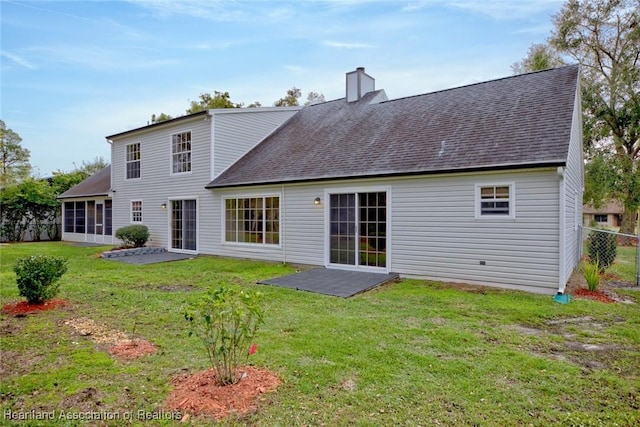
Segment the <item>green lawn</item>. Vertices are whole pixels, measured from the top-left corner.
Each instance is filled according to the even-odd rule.
[[[577,299],[566,305],[558,304],[549,296],[406,279],[348,299],[253,284],[257,280],[290,273],[295,269],[284,265],[211,257],[145,266],[134,266],[97,258],[103,248],[84,248],[61,243],[41,243],[0,246],[0,305],[19,300],[12,267],[18,257],[37,253],[68,256],[69,271],[61,280],[61,297],[71,302],[67,308],[20,317],[1,316],[0,417],[8,412],[49,411],[76,413],[89,410],[116,413],[161,410],[174,375],[208,369],[206,356],[196,338],[189,338],[182,310],[210,287],[221,283],[260,290],[265,295],[266,319],[257,339],[259,351],[251,357],[252,363],[278,373],[283,382],[276,392],[266,395],[255,413],[223,423],[233,425],[279,426],[480,425],[568,425],[639,425],[640,413],[640,307],[636,304],[607,304]],[[113,359],[104,350],[63,323],[68,319],[87,317],[106,326],[146,338],[160,347],[157,354],[128,362]],[[210,421],[191,418],[187,425],[209,425]]]

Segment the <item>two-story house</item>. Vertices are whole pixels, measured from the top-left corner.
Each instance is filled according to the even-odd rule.
[[[547,293],[561,292],[578,260],[578,226],[581,220],[583,176],[579,71],[577,65],[510,77],[391,101],[362,67],[346,75],[345,98],[306,107],[210,110],[106,137],[112,146],[111,187],[113,229],[137,223],[149,226],[152,245],[166,247],[169,251],[250,258],[364,271],[393,272],[406,276],[466,282]]]

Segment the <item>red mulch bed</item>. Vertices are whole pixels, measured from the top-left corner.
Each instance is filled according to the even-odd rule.
[[[603,293],[598,291],[591,291],[587,289],[582,288],[574,290],[572,294],[576,297],[586,298],[598,301],[605,303],[614,303],[615,300]]]
[[[59,299],[53,299],[40,304],[31,304],[26,301],[22,301],[15,303],[10,303],[3,306],[2,311],[14,316],[22,316],[42,311],[46,311],[54,309],[65,306],[69,303],[65,300]]]
[[[133,360],[146,355],[156,354],[157,348],[151,343],[143,339],[137,339],[129,341],[124,341],[110,347],[108,351],[110,355],[126,360]]]
[[[220,420],[232,414],[241,415],[255,409],[259,395],[275,390],[280,385],[280,380],[275,373],[265,369],[259,369],[255,367],[248,366],[239,370],[247,375],[236,384],[223,386],[215,385],[215,371],[211,369],[191,375],[183,375],[173,380],[174,389],[168,397],[165,405],[168,409],[182,411],[183,419],[191,415],[197,416],[202,415],[211,417]]]

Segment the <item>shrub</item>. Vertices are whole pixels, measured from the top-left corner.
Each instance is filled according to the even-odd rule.
[[[39,304],[51,299],[56,296],[59,290],[59,284],[55,284],[58,280],[67,270],[67,261],[65,258],[43,255],[37,255],[19,259],[14,267],[14,271],[17,276],[16,280],[20,295],[26,298],[29,303]]]
[[[581,266],[581,270],[585,278],[587,285],[589,291],[596,291],[599,284],[600,278],[600,271],[599,266],[597,262],[593,263],[584,261]]]
[[[591,231],[587,240],[587,249],[590,261],[597,264],[601,273],[613,263],[617,253],[617,238],[615,234],[602,231]]]
[[[199,302],[191,307],[184,315],[190,326],[189,336],[195,334],[203,343],[212,367],[216,374],[216,381],[218,385],[225,385],[236,384],[239,380],[238,371],[249,355],[254,353],[256,348],[252,341],[259,326],[263,321],[263,311],[260,304],[262,296],[259,292],[240,291],[222,286],[214,290],[209,291]]]
[[[129,226],[121,227],[115,232],[115,237],[122,241],[125,246],[130,247],[140,247],[144,246],[148,239],[149,235],[148,227],[143,225],[131,225]]]

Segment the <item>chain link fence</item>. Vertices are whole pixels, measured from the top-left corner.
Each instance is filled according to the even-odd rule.
[[[598,264],[600,271],[604,274],[604,278],[610,285],[622,287],[640,286],[640,259],[639,236],[616,232],[604,229],[580,227],[581,241],[581,258]]]

